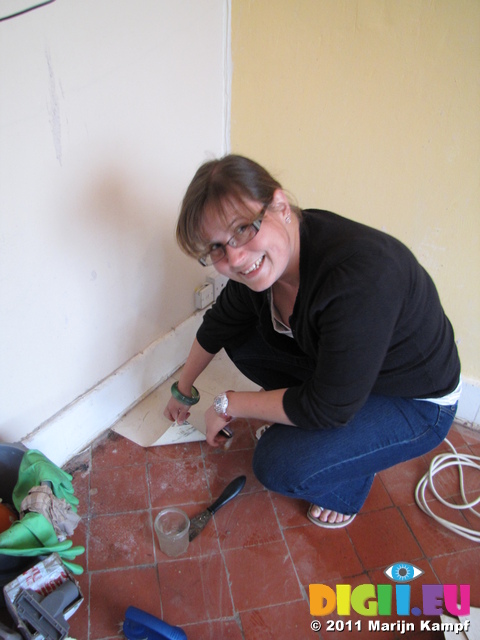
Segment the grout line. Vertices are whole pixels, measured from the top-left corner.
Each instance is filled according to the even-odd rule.
[[[284,542],[296,576],[303,599],[305,601],[309,604],[309,601],[307,593],[299,577],[298,573],[297,568],[294,561],[287,541],[284,534],[284,529],[281,524],[274,502],[271,497],[271,493],[272,492],[268,491],[268,496],[273,509],[281,537]]]

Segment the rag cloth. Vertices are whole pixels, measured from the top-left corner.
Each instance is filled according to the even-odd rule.
[[[65,499],[58,499],[53,493],[50,487],[46,485],[32,487],[21,503],[20,514],[21,519],[28,512],[33,512],[42,514],[52,525],[60,541],[72,535],[81,518],[72,510],[72,506],[67,503]]]
[[[84,568],[70,561],[86,551],[83,546],[74,546],[71,540],[59,541],[55,530],[50,520],[41,513],[29,510],[21,519],[13,523],[11,527],[0,535],[0,555],[15,556],[39,556],[47,554],[57,552],[66,566],[75,574],[81,574]],[[76,514],[76,506],[79,501],[74,495],[72,483],[72,476],[58,467],[37,450],[27,450],[22,458],[18,475],[18,481],[12,493],[12,500],[18,512],[22,510],[22,503],[27,497],[32,488],[42,486],[42,483],[50,483],[54,496],[61,501],[65,500],[70,506],[72,511]]]
[[[32,487],[39,486],[45,482],[50,482],[53,493],[57,498],[66,500],[72,507],[75,512],[79,501],[75,496],[72,481],[72,476],[58,467],[48,459],[39,451],[31,449],[26,451],[22,458],[19,470],[17,483],[13,491],[12,499],[17,511],[21,512],[21,503]]]

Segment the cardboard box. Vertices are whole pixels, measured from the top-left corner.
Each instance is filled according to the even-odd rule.
[[[15,599],[21,589],[31,589],[45,598],[66,581],[72,581],[78,589],[78,598],[66,608],[62,615],[67,621],[77,610],[83,601],[83,596],[78,583],[71,572],[65,566],[57,553],[52,553],[44,560],[38,563],[20,575],[16,579],[4,586],[4,595],[7,608],[19,630],[27,640],[42,640],[44,636],[36,632],[26,625],[19,617],[15,605]]]

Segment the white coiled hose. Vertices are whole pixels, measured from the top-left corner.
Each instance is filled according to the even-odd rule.
[[[431,462],[429,470],[418,483],[415,492],[415,500],[421,510],[449,530],[472,541],[480,542],[480,530],[474,529],[456,524],[437,515],[432,511],[426,500],[425,492],[428,487],[441,503],[452,509],[471,512],[476,517],[480,518],[480,512],[473,508],[480,504],[480,493],[476,498],[469,502],[466,497],[465,492],[463,471],[465,467],[470,467],[480,471],[480,457],[458,453],[453,445],[446,438],[445,441],[451,449],[452,453],[442,453],[435,456]],[[452,466],[456,466],[459,474],[460,492],[464,504],[456,504],[448,501],[441,497],[435,487],[434,481],[435,475]],[[479,492],[480,480],[475,483],[475,489]]]

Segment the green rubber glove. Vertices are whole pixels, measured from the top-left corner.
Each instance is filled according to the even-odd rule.
[[[19,550],[44,547],[50,547],[59,543],[52,524],[42,515],[34,512],[29,512],[23,518],[14,522],[9,529],[0,534],[0,552],[7,548]]]
[[[76,575],[83,573],[83,568],[79,565],[68,562],[86,551],[82,545],[74,547],[71,540],[58,541],[56,534],[52,525],[42,514],[31,512],[25,515],[22,519],[13,523],[11,527],[0,535],[0,555],[27,557],[43,555],[50,553],[57,552],[67,566]]]
[[[55,496],[60,499],[64,499],[72,506],[72,510],[76,512],[76,506],[79,502],[74,493],[72,482],[72,476],[58,467],[47,458],[40,451],[32,449],[26,451],[22,458],[18,474],[18,481],[13,491],[12,498],[14,505],[19,512],[21,503],[32,487],[38,486],[47,481],[52,484],[52,490]]]

